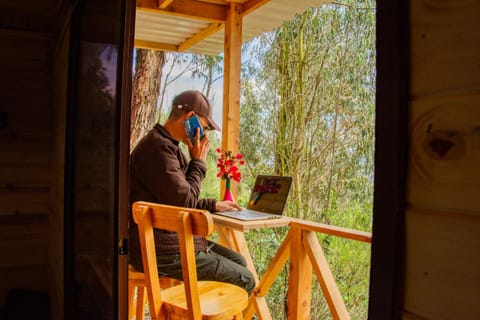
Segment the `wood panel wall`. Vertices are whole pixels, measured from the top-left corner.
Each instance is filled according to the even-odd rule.
[[[49,56],[51,39],[48,34],[21,31],[13,32],[0,30],[0,42],[2,46],[0,53],[0,176],[0,222],[0,305],[3,305],[8,291],[14,288],[48,291],[48,258],[49,216],[51,212],[50,195],[52,136],[52,75]]]
[[[404,278],[404,298],[403,319],[480,319],[479,291],[480,287],[480,69],[480,1],[436,0],[410,0],[411,33],[411,49],[410,126],[410,146],[406,224],[406,266]]]

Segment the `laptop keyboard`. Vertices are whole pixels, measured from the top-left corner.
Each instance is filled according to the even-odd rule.
[[[243,209],[239,211],[235,210],[224,211],[227,213],[231,216],[233,216],[237,215],[246,218],[252,218],[261,217],[265,219],[274,219],[279,218],[282,216],[266,213],[264,213],[252,210],[245,208],[241,208]]]

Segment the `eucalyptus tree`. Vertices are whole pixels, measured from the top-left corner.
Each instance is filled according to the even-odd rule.
[[[162,116],[167,113],[162,111],[162,107],[164,104],[166,92],[168,87],[186,74],[191,73],[194,67],[193,61],[189,55],[183,53],[169,52],[165,52],[165,61],[164,70],[162,70],[162,77],[161,90],[159,99],[157,119],[160,123]]]
[[[373,179],[375,68],[375,1],[364,0],[333,3],[309,10],[250,44],[254,53],[245,63],[242,88],[241,123],[241,149],[248,161],[255,163],[252,167],[294,177],[295,181],[288,212],[291,216],[367,231],[371,228],[371,214]],[[369,246],[332,237],[319,235],[325,252],[352,319],[367,319],[368,298]],[[284,280],[272,287],[273,294],[268,297],[270,308],[275,314],[275,320],[285,318],[287,313],[283,310],[287,275]],[[318,288],[313,288],[312,305],[316,306],[311,315],[311,319],[329,319],[330,315]],[[251,250],[261,270],[263,256],[268,256],[262,244]],[[255,243],[273,238],[272,232],[264,232],[261,237],[253,237],[249,240]]]
[[[294,176],[293,200],[290,215],[317,220],[327,220],[329,210],[341,209],[340,204],[350,201],[363,201],[371,198],[373,145],[375,57],[374,38],[375,17],[373,1],[349,1],[343,4],[337,3],[324,5],[320,8],[313,8],[285,23],[277,30],[262,37],[257,48],[263,68],[258,68],[259,72],[250,76],[250,82],[256,81],[257,90],[255,99],[265,107],[260,111],[267,120],[262,125],[268,124],[271,138],[271,154],[275,173]],[[243,90],[248,93],[248,86]]]
[[[197,67],[192,71],[192,78],[199,79],[203,81],[203,86],[201,91],[208,97],[213,97],[213,84],[217,81],[223,78],[223,57],[219,55],[215,56],[199,55],[193,55],[192,60],[193,64]]]
[[[165,55],[163,51],[159,51],[147,49],[136,49],[135,56],[135,68],[133,82],[131,107],[130,150],[134,148],[139,139],[145,135],[153,126],[156,120],[157,105],[159,97],[162,72],[165,60]]]

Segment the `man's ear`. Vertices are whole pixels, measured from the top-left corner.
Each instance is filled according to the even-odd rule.
[[[194,115],[195,115],[195,112],[193,111],[188,111],[185,115],[185,119],[188,119]]]

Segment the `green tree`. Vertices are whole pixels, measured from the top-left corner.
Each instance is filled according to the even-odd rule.
[[[192,78],[197,78],[203,81],[203,87],[201,91],[208,97],[212,97],[213,93],[213,84],[217,81],[223,78],[223,57],[221,56],[194,55],[192,60],[195,67],[192,72]]]
[[[242,88],[241,125],[241,150],[254,169],[280,174],[293,176],[295,181],[287,213],[291,216],[366,231],[371,229],[373,166],[375,71],[375,10],[373,1],[346,1],[311,9],[289,21],[273,32],[265,35],[255,43],[249,44],[256,55],[245,62]],[[368,301],[369,245],[345,240],[330,236],[318,235],[352,319],[366,319]],[[260,271],[267,265],[278,239],[282,239],[282,231],[263,230],[246,238],[251,242],[252,253]],[[277,320],[286,317],[283,309],[288,269],[284,271],[284,276],[279,277],[268,298],[271,311]],[[315,281],[312,305],[316,306],[311,315],[311,319],[330,319],[329,313],[319,287]],[[265,240],[271,245],[262,245]]]
[[[273,172],[285,175],[292,175],[295,179],[290,214],[296,217],[328,222],[328,211],[343,209],[337,205],[348,201],[370,201],[372,195],[374,107],[374,11],[368,8],[334,4],[312,9],[284,24],[276,31],[263,37],[258,48],[269,48],[260,51],[263,68],[256,68],[261,71],[249,77],[250,85],[243,85],[243,95],[248,99],[248,106],[242,104],[242,115],[252,119],[263,118],[261,125],[269,124],[261,130],[272,130],[262,135],[274,137],[270,144],[271,152],[263,151],[265,155],[273,155]],[[259,129],[242,125],[242,137],[246,137]],[[243,110],[251,110],[256,103],[264,106],[251,116]],[[251,87],[263,87],[254,93],[253,100]],[[371,5],[371,1],[359,5]]]

